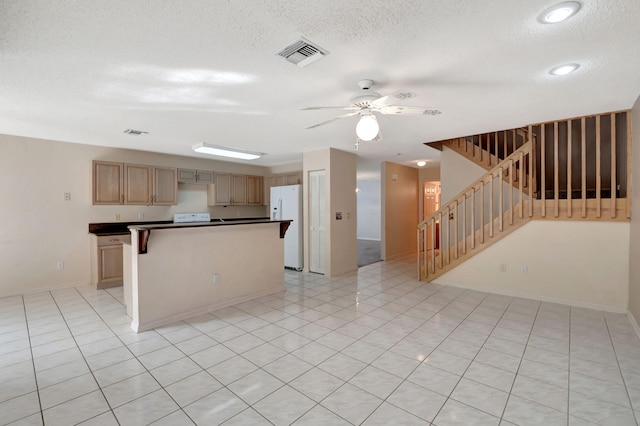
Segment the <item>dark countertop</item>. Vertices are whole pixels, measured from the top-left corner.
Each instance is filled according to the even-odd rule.
[[[256,224],[279,224],[279,235],[281,239],[285,236],[287,230],[293,220],[275,220],[256,218],[251,219],[231,220],[223,220],[215,219],[209,222],[173,223],[138,224],[130,225],[129,228],[137,231],[138,249],[139,254],[147,253],[149,240],[151,234],[153,230],[166,229],[194,228],[201,227],[211,227]]]
[[[89,233],[101,236],[130,234],[129,226],[142,227],[160,225],[172,225],[170,227],[178,227],[186,225],[207,226],[213,224],[229,224],[250,221],[255,221],[252,223],[260,223],[265,221],[269,221],[269,217],[258,217],[256,218],[236,218],[222,219],[224,222],[219,219],[211,219],[211,223],[192,223],[174,224],[172,220],[156,221],[117,222],[95,223],[89,223],[88,228]]]

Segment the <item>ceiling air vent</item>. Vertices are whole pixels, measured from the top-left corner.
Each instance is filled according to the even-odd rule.
[[[123,133],[133,135],[139,135],[148,134],[148,132],[134,129],[127,129],[123,131]]]
[[[276,54],[284,58],[288,61],[300,67],[304,67],[320,59],[329,53],[329,52],[316,45],[302,37],[301,38],[292,43]]]

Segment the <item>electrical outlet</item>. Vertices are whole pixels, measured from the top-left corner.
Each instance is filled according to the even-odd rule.
[[[144,213],[142,212],[141,211],[138,215],[138,219],[140,220],[144,219]]]
[[[216,274],[213,275],[213,284],[216,285],[220,283],[220,275],[216,273]]]
[[[503,263],[504,264],[500,264],[500,269],[499,267],[500,272],[506,272],[507,270],[507,265]]]
[[[66,201],[70,201],[71,199],[71,194],[69,192],[65,192],[64,195],[64,200]]]
[[[115,220],[117,221],[121,220],[119,219],[121,218],[119,213],[116,213],[115,216]]]
[[[64,269],[64,263],[63,261],[59,261],[57,264],[57,269],[60,270]]]
[[[526,265],[522,265],[521,268],[521,273],[524,275],[528,275],[528,266]]]

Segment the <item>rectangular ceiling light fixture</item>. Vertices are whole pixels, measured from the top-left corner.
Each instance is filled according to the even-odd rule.
[[[252,160],[260,158],[264,153],[253,152],[234,148],[219,146],[212,145],[204,143],[200,143],[193,146],[192,148],[195,152],[218,156],[228,157],[232,158],[248,160]]]

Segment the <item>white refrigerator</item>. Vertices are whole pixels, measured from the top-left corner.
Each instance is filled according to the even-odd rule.
[[[272,220],[293,220],[285,234],[284,243],[284,267],[301,271],[303,267],[302,238],[303,234],[302,223],[302,185],[272,186],[270,196],[270,204],[271,212],[270,216]]]

